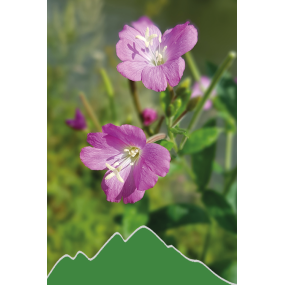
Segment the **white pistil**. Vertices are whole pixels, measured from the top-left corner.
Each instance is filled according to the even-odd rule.
[[[106,162],[106,167],[113,172],[111,173],[105,177],[105,180],[111,179],[112,177],[116,176],[119,181],[123,183],[124,183],[124,181],[120,175],[119,172],[120,172],[122,168],[120,165],[117,169],[113,167],[107,163]],[[115,162],[114,167],[115,165],[115,164],[117,165],[119,164],[116,164]]]

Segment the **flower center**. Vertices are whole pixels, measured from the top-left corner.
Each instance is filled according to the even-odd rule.
[[[136,147],[132,147],[124,149],[124,152],[127,154],[123,157],[122,161],[114,163],[114,165],[112,166],[110,165],[107,163],[106,162],[106,167],[111,171],[113,171],[110,174],[105,177],[105,180],[111,179],[112,177],[116,176],[116,177],[119,181],[123,183],[125,182],[122,177],[121,177],[119,172],[126,166],[129,165],[134,165],[134,164],[139,157],[140,149]],[[118,166],[116,169],[114,166]]]
[[[153,48],[150,48],[151,54],[152,52],[152,57],[150,60],[150,62],[156,66],[163,64],[166,62],[165,55],[165,51],[167,48],[167,46],[164,46],[162,52],[161,49],[160,45],[161,43],[161,36],[160,34],[158,39],[159,43],[157,47],[156,47],[154,52],[152,49]],[[144,41],[147,48],[150,46],[153,46],[153,38],[157,38],[157,34],[155,34],[149,35],[149,28],[148,26],[145,33],[145,37],[138,35],[135,37],[137,38]]]

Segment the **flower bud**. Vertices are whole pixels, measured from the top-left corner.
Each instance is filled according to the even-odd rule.
[[[87,127],[86,121],[84,116],[78,108],[76,110],[74,119],[67,119],[66,122],[67,125],[76,130],[85,130]]]
[[[202,97],[203,96],[198,96],[196,97],[195,97],[191,99],[190,100],[187,105],[187,108],[186,106],[187,111],[190,111],[194,110],[197,105]]]
[[[157,113],[154,109],[148,108],[147,108],[143,110],[142,115],[144,121],[144,125],[147,126],[149,125],[157,119]]]
[[[185,92],[187,89],[188,91],[191,83],[191,79],[192,78],[188,77],[184,79],[179,85],[176,90],[177,97],[178,96],[179,96]]]

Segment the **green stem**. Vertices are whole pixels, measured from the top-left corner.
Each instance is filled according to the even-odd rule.
[[[195,81],[199,82],[200,80],[200,73],[193,57],[190,51],[185,54],[186,61],[192,73],[195,80]]]
[[[172,118],[166,118],[166,122],[168,133],[168,135],[171,141],[173,142],[174,146],[173,146],[176,152],[178,152],[177,142],[176,144],[176,142],[173,134],[170,130],[172,122]]]
[[[149,136],[153,135],[153,131],[148,127],[150,126],[144,126],[144,121],[142,113],[142,109],[140,103],[138,94],[135,81],[129,80],[130,85],[131,93],[136,110],[140,120],[143,126],[143,128],[147,133]]]
[[[114,90],[108,75],[105,69],[101,68],[100,71],[101,76],[103,80],[105,87],[106,90],[109,98],[110,108],[112,116],[112,118],[113,122],[117,122],[117,114],[114,99]]]
[[[101,126],[97,117],[90,104],[86,98],[84,94],[84,93],[81,92],[79,95],[82,102],[89,116],[93,122],[97,130],[97,131],[101,132],[102,131]]]
[[[155,129],[155,134],[159,133],[161,126],[165,117],[163,116],[162,115]]]
[[[229,68],[236,56],[236,53],[230,51],[226,58],[221,65],[220,65],[213,78],[210,85],[205,92],[202,98],[198,103],[198,104],[195,109],[193,116],[188,126],[187,130],[190,132],[193,130],[201,114],[204,105],[209,98],[214,88],[221,78],[224,72]],[[185,136],[180,145],[181,150],[184,146],[185,142],[187,141],[187,136],[186,138]]]
[[[176,126],[183,118],[188,112],[187,108],[186,110],[182,112],[180,116],[173,122],[172,128]]]
[[[225,159],[225,170],[228,171],[230,170],[231,166],[232,150],[233,134],[232,132],[228,132],[226,135],[226,142]]]
[[[117,115],[114,99],[114,97],[110,97],[109,99],[111,112],[112,116],[112,118],[113,122],[117,122]]]

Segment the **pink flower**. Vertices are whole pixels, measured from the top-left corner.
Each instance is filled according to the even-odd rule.
[[[120,39],[116,46],[117,55],[123,62],[117,66],[117,70],[125,77],[133,81],[142,81],[146,88],[156,91],[165,91],[168,82],[171,87],[178,85],[185,68],[185,62],[181,56],[192,49],[197,42],[198,36],[197,30],[193,25],[189,25],[189,22],[176,26],[172,29],[166,30],[162,36],[160,31],[152,22],[148,17],[142,17],[137,21],[132,23],[133,28],[125,24],[124,29],[119,33]]]
[[[112,124],[107,124],[102,127],[102,133],[89,133],[87,137],[87,142],[93,146],[88,146],[83,148],[80,154],[80,158],[85,165],[92,170],[107,170],[102,181],[101,186],[107,197],[107,200],[111,202],[120,202],[122,197],[125,204],[130,203],[134,203],[142,199],[145,191],[153,187],[156,183],[158,179],[157,175],[164,177],[168,173],[170,165],[170,153],[166,148],[154,143],[147,143],[145,134],[140,128],[130,125],[123,125],[119,127]]]
[[[68,119],[66,120],[66,124],[70,126],[72,128],[76,130],[83,130],[87,128],[87,126],[85,118],[79,109],[76,109],[75,118],[73,119]]]
[[[198,96],[202,96],[206,90],[209,86],[211,82],[211,79],[205,76],[201,76],[200,81],[200,83],[197,82],[193,85],[191,98],[197,97]],[[207,100],[204,106],[204,110],[209,110],[212,106],[212,102],[211,100]],[[215,96],[216,95],[216,91],[214,89],[211,94],[211,96]],[[202,85],[202,90],[201,88]]]
[[[153,109],[149,108],[145,108],[142,113],[142,114],[144,121],[144,125],[147,126],[149,125],[157,119],[157,112]]]

